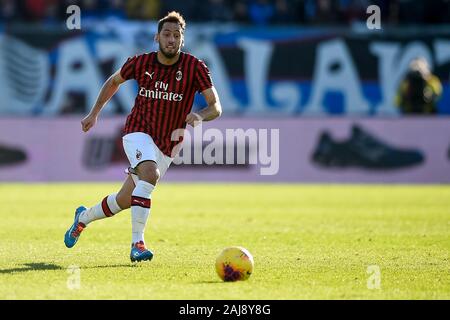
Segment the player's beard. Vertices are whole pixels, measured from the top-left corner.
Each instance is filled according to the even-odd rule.
[[[169,52],[164,49],[163,45],[159,42],[159,48],[161,52],[167,59],[171,59],[175,57],[176,56],[180,53],[180,47],[172,53],[173,52]]]

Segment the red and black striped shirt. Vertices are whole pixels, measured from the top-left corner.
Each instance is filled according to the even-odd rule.
[[[124,134],[136,132],[143,132],[149,134],[162,152],[168,156],[173,157],[172,150],[182,139],[171,141],[172,132],[186,127],[185,118],[191,111],[196,91],[201,92],[213,86],[209,70],[204,62],[189,54],[181,52],[178,61],[174,64],[169,66],[160,63],[157,58],[157,51],[128,58],[122,67],[120,73],[124,79],[135,79],[139,87],[133,109],[127,118],[124,130]]]

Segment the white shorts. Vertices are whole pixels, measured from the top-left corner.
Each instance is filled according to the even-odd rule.
[[[130,163],[132,169],[135,169],[139,163],[146,161],[155,161],[160,172],[160,177],[162,178],[166,172],[170,165],[173,159],[164,154],[160,150],[156,145],[150,135],[140,132],[134,132],[123,136],[123,144],[124,150]]]

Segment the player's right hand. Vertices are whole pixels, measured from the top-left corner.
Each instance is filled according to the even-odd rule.
[[[97,116],[96,116],[89,114],[81,121],[82,129],[85,133],[86,132],[92,128],[96,124],[97,120]]]

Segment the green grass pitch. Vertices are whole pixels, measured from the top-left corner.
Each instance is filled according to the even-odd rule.
[[[73,249],[67,249],[63,242],[64,233],[72,222],[74,209],[81,204],[91,206],[118,188],[120,184],[0,184],[0,299],[450,299],[450,186],[397,186],[261,184],[171,184],[162,182],[152,195],[152,210],[146,233],[146,242],[156,255],[151,262],[132,264],[129,259],[131,231],[130,210],[122,211],[116,217],[91,223]],[[248,249],[254,255],[255,271],[247,282],[222,283],[214,270],[215,258],[222,248],[238,244]],[[75,283],[77,274],[70,273],[70,265],[79,267],[79,289]]]

